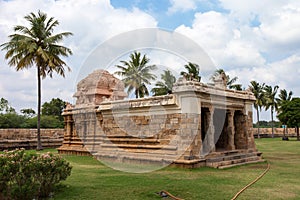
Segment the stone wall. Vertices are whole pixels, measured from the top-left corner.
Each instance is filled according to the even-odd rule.
[[[263,137],[271,137],[272,133],[272,128],[260,128],[260,136]],[[284,129],[282,128],[274,128],[274,136],[277,137],[282,137],[283,135],[283,133]],[[288,128],[287,130],[287,134],[285,134],[289,137],[296,137],[296,133],[295,128]],[[258,128],[253,128],[253,133],[256,138],[258,133]]]
[[[82,108],[69,113],[66,109],[64,113],[66,126],[65,140],[62,145],[58,150],[62,153],[69,153],[73,152],[82,155],[95,151],[103,151],[102,144],[110,138],[109,142],[114,143],[113,140],[117,143],[126,140],[127,142],[121,145],[125,148],[127,147],[131,148],[132,141],[129,141],[130,138],[134,138],[135,144],[147,151],[148,145],[155,145],[163,147],[166,149],[172,149],[176,150],[174,156],[179,155],[183,157],[199,157],[202,143],[201,138],[201,120],[201,115],[193,113],[178,113],[178,108],[175,103],[175,96],[167,96],[165,97],[157,97],[141,101],[147,105],[151,103],[153,110],[149,110],[147,106],[140,105],[125,115],[122,110],[106,109],[104,103],[102,109],[97,111]],[[132,107],[141,102],[140,100],[129,105]],[[156,106],[154,99],[159,99]],[[122,106],[119,102],[115,106]],[[148,150],[154,148],[154,146],[150,146]],[[97,144],[98,140],[101,144]],[[157,112],[155,107],[158,107]],[[110,102],[108,105],[112,106]],[[162,104],[167,107],[163,107]]]
[[[19,148],[32,149],[36,148],[37,140],[37,129],[0,129],[0,150],[9,149]],[[42,146],[45,148],[54,148],[58,147],[62,145],[64,133],[64,129],[41,129],[41,134]]]
[[[176,146],[177,148],[178,154],[186,153],[182,156],[199,156],[200,149],[201,145],[201,139],[195,136],[200,135],[200,127],[199,125],[201,116],[197,114],[192,114],[174,113],[172,114],[163,114],[138,116],[134,115],[129,117],[128,116],[118,117],[103,117],[102,129],[105,133],[107,137],[114,136],[126,136],[138,138],[146,138],[159,139],[160,145],[171,146]]]

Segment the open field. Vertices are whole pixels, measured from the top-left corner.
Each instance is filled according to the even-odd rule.
[[[107,200],[112,199],[143,200],[162,199],[155,193],[165,189],[176,196],[186,200],[205,199],[231,199],[237,192],[263,172],[267,168],[267,163],[254,164],[222,170],[209,168],[190,169],[182,169],[171,167],[149,173],[139,174],[135,174],[116,171],[107,167],[91,157],[71,156],[63,156],[73,165],[72,175],[65,181],[60,186],[54,197],[55,200],[83,200],[102,199]],[[263,152],[263,156],[271,165],[270,171],[254,185],[241,194],[238,199],[300,199],[300,142],[294,140],[286,141],[277,138],[275,139],[260,139],[256,141],[258,149]]]

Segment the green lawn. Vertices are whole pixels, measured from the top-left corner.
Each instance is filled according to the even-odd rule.
[[[162,199],[155,193],[165,189],[176,196],[186,200],[211,199],[230,199],[242,188],[263,172],[267,166],[267,163],[254,164],[223,170],[208,168],[190,169],[182,169],[171,167],[149,173],[139,174],[135,174],[116,171],[107,167],[91,157],[73,156],[63,156],[73,165],[72,175],[60,185],[59,190],[54,193],[54,200],[85,200],[83,199],[91,200],[95,199],[106,200],[112,199],[123,200],[145,200]],[[262,152],[264,157],[271,165],[271,169],[265,176],[239,196],[239,199],[300,199],[300,142],[292,140],[288,141],[282,141],[279,139],[260,139],[256,141],[258,149]]]

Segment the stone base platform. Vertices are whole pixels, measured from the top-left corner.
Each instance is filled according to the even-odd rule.
[[[204,157],[186,155],[186,153],[179,150],[177,146],[171,145],[169,140],[160,138],[160,140],[154,136],[150,137],[140,138],[125,134],[119,134],[111,135],[100,134],[92,136],[87,136],[81,139],[78,137],[71,137],[65,138],[62,146],[58,148],[58,152],[61,154],[92,156],[101,161],[118,165],[132,165],[134,166],[151,164],[158,166],[165,166],[169,165],[184,168],[196,168],[206,166],[221,169],[236,166],[243,164],[261,162],[265,161],[261,157],[262,153],[258,152],[254,149],[241,149],[228,151],[223,149],[217,149],[217,151],[211,153]]]
[[[261,157],[261,152],[250,150],[238,150],[214,152],[209,154],[203,158],[191,157],[183,155],[182,156],[178,156],[177,146],[169,146],[165,147],[159,139],[151,138],[134,138],[123,136],[116,136],[110,137],[97,136],[97,138],[85,138],[85,144],[79,138],[73,138],[71,142],[64,142],[62,146],[58,148],[58,153],[63,154],[74,155],[93,156],[100,161],[112,163],[135,165],[140,164],[149,164],[165,166],[167,165],[185,168],[197,168],[205,166],[222,169],[250,163],[265,162]]]

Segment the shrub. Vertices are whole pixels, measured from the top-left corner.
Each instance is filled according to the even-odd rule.
[[[24,149],[20,150],[6,151],[2,154],[0,154],[0,199],[15,199],[30,200],[34,198],[44,197],[48,197],[54,189],[55,185],[61,181],[66,179],[71,173],[71,165],[59,156],[50,153],[40,154],[42,155],[34,154],[30,154],[26,153]]]

